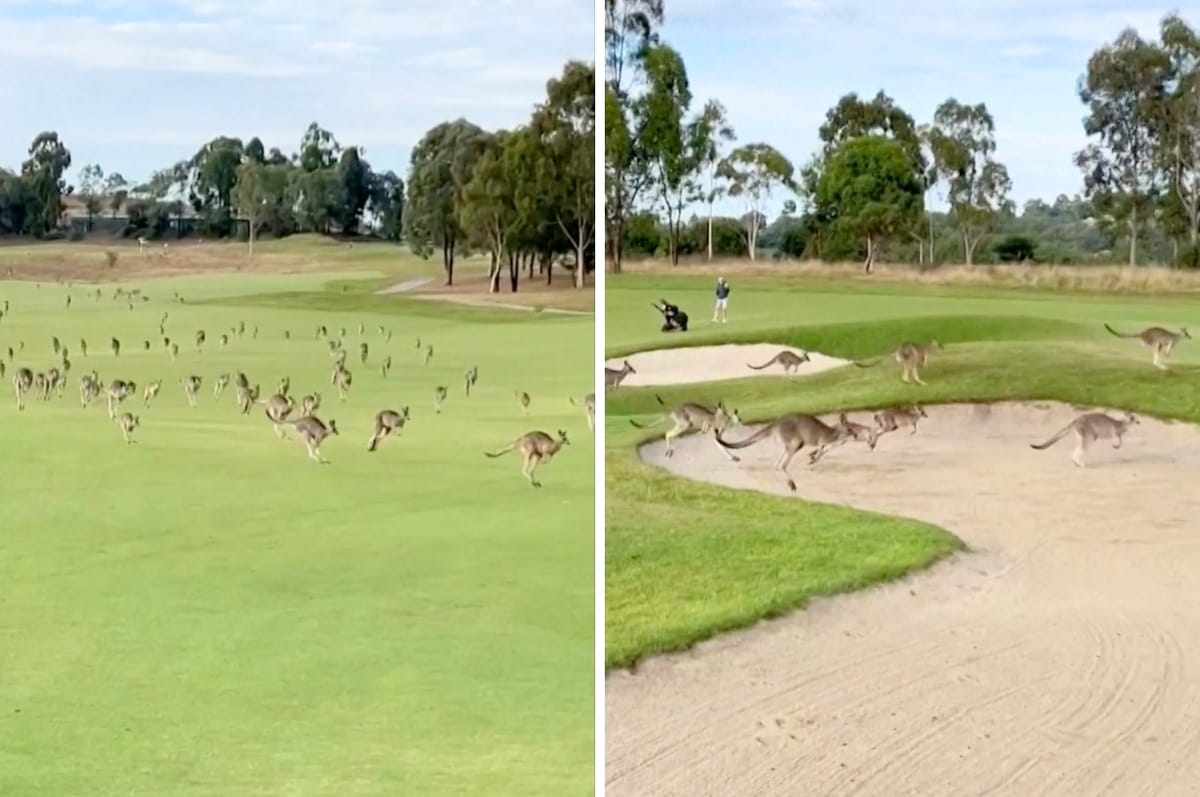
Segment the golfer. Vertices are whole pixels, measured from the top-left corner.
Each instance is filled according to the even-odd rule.
[[[716,300],[712,323],[727,323],[727,304],[730,288],[727,282],[723,277],[719,277],[717,281],[715,290]]]

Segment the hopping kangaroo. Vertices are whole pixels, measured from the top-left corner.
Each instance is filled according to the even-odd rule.
[[[123,412],[116,420],[126,444],[131,444],[137,442],[130,437],[132,433],[140,424],[140,417],[134,415],[128,412]]]
[[[767,368],[772,365],[777,364],[783,366],[784,372],[789,374],[798,370],[801,365],[811,361],[807,352],[798,355],[788,350],[781,350],[778,354],[762,365],[757,366],[747,363],[748,367],[755,370],[762,370]]]
[[[793,457],[806,445],[813,449],[809,457],[810,464],[815,464],[826,452],[855,438],[854,431],[841,425],[830,426],[813,416],[802,414],[790,414],[769,423],[744,440],[733,443],[725,441],[718,433],[716,440],[723,448],[738,449],[747,447],[774,435],[784,447],[776,464],[776,469],[785,475],[790,490],[796,492],[796,484],[787,469]]]
[[[107,390],[107,406],[110,419],[116,418],[116,408],[124,401],[136,393],[136,383],[132,381],[127,381],[118,379],[111,382]]]
[[[557,439],[541,431],[532,431],[520,437],[499,451],[493,452],[484,452],[487,457],[495,458],[515,449],[521,453],[523,465],[522,473],[533,487],[542,487],[541,483],[536,480],[533,472],[540,463],[547,462],[569,442],[566,431],[559,429]]]
[[[409,417],[409,407],[403,407],[401,411],[385,410],[379,412],[375,419],[374,431],[368,442],[368,451],[374,452],[381,441],[396,432],[402,429]]]
[[[25,407],[24,402],[25,395],[32,389],[34,381],[34,375],[31,369],[22,367],[15,370],[13,376],[13,380],[14,390],[19,411],[23,411]]]
[[[201,388],[202,380],[200,376],[195,375],[191,375],[180,380],[181,384],[183,385],[189,406],[193,407],[197,407],[197,396]]]
[[[444,386],[437,386],[435,390],[434,404],[435,414],[440,414],[442,407],[448,396],[448,389]]]
[[[719,402],[715,409],[700,404],[688,402],[677,407],[668,414],[651,423],[643,425],[631,419],[629,423],[638,428],[649,428],[669,418],[674,424],[665,436],[665,457],[673,457],[673,440],[681,435],[693,430],[699,430],[703,435],[712,431],[719,435],[732,425],[740,425],[742,421],[736,409],[731,412],[727,410],[723,402]],[[733,462],[739,462],[739,458],[722,445],[721,449]],[[659,404],[665,406],[665,402],[656,395]]]
[[[161,388],[161,379],[158,379],[151,382],[146,385],[143,392],[144,406],[148,407],[150,403],[157,395]]]
[[[593,392],[583,397],[582,405],[586,415],[590,431],[595,431],[594,423],[595,419],[595,393]],[[569,399],[573,406],[578,406],[573,397]]]
[[[518,391],[514,391],[514,394],[518,401],[519,406],[523,413],[523,414],[528,415],[531,402],[531,398],[528,392]]]
[[[637,373],[628,360],[624,360],[621,369],[605,368],[605,389],[616,389],[626,379],[628,375]]]
[[[1113,449],[1119,449],[1122,443],[1122,436],[1130,425],[1139,424],[1139,418],[1128,412],[1124,419],[1114,418],[1102,412],[1091,412],[1077,417],[1050,439],[1043,443],[1029,445],[1036,450],[1045,450],[1073,431],[1076,437],[1077,444],[1072,454],[1072,460],[1078,467],[1086,467],[1083,457],[1089,444],[1103,438],[1113,438]]]
[[[923,408],[918,405],[913,405],[909,407],[894,408],[881,411],[873,415],[876,423],[876,432],[878,436],[895,431],[906,426],[910,429],[910,436],[916,434],[919,419],[928,417]]]
[[[1153,352],[1153,365],[1165,371],[1167,367],[1162,361],[1168,356],[1179,341],[1185,339],[1191,339],[1190,334],[1186,328],[1182,328],[1176,333],[1160,327],[1151,327],[1135,334],[1124,334],[1116,332],[1111,326],[1105,323],[1105,329],[1113,335],[1120,338],[1137,338],[1143,346],[1151,348]]]
[[[478,377],[478,366],[468,369],[465,373],[465,394],[469,397],[472,386],[476,384]]]
[[[937,340],[933,340],[926,346],[910,343],[904,343],[894,353],[894,359],[901,367],[902,373],[901,378],[904,383],[910,383],[910,375],[915,383],[922,385],[927,384],[920,378],[919,369],[927,364],[930,354],[935,350],[940,351],[944,348]],[[870,363],[853,362],[856,366],[862,368],[871,367],[881,360],[877,360]]]
[[[309,457],[321,464],[329,464],[320,456],[319,449],[322,442],[330,436],[339,434],[335,420],[331,418],[327,424],[312,415],[293,420],[284,421],[285,424],[294,426],[299,432],[308,452]]]
[[[265,405],[265,415],[271,421],[276,433],[282,438],[287,438],[282,425],[288,416],[294,408],[294,402],[291,397],[276,393],[264,401],[256,402]]]

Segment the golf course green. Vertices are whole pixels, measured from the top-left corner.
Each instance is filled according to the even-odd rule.
[[[895,282],[728,275],[733,289],[726,324],[712,325],[712,277],[684,275],[609,275],[606,286],[606,356],[612,358],[652,349],[731,343],[776,343],[848,359],[885,359],[874,369],[843,367],[801,378],[770,375],[675,386],[622,387],[606,396],[606,666],[631,667],[646,656],[685,648],[717,634],[800,608],[812,598],[860,588],[922,568],[962,547],[952,533],[921,522],[684,480],[640,461],[636,446],[662,436],[666,426],[642,431],[628,421],[648,422],[664,413],[656,395],[669,407],[687,401],[724,402],[750,424],[791,412],[821,413],[878,408],[897,404],[1034,399],[1119,407],[1163,418],[1200,422],[1200,345],[1184,339],[1171,355],[1169,372],[1152,367],[1150,352],[1133,340],[1114,338],[1103,329],[1106,322],[1129,334],[1151,325],[1200,327],[1200,304],[1193,295],[1129,295]],[[945,346],[921,372],[928,385],[905,385],[889,356],[901,342],[927,343],[935,339]],[[661,333],[659,316],[648,304],[664,297],[692,316],[688,333]]]
[[[5,797],[60,795],[590,795],[594,776],[593,562],[594,442],[578,400],[593,389],[593,317],[479,308],[375,292],[413,276],[439,278],[440,268],[394,247],[371,247],[361,260],[345,252],[305,274],[221,273],[102,283],[1,281],[0,353],[15,348],[0,395],[0,472],[4,505],[0,549],[0,789]],[[286,375],[294,397],[321,392],[320,419],[336,419],[340,434],[322,442],[326,466],[309,459],[294,430],[282,441],[258,406],[243,416],[231,387],[214,399],[214,379],[241,370],[269,396]],[[137,393],[122,405],[142,422],[127,446],[101,401],[81,407],[78,377],[95,369],[103,382],[135,380]],[[38,372],[59,364],[52,338],[68,348],[71,367],[66,393],[16,409],[11,374],[22,365]],[[518,453],[484,458],[533,429],[568,432],[570,444],[538,471],[541,490],[525,482]],[[354,382],[344,403],[330,383],[331,355],[320,325],[336,340],[342,331]],[[407,407],[412,415],[402,430],[367,452],[376,412]],[[180,380],[194,373],[204,380],[197,407],[189,407]],[[158,398],[143,407],[142,385],[161,378]],[[139,289],[146,301],[113,299],[117,288]],[[180,346],[174,362],[158,331],[165,313],[164,334]],[[479,381],[465,396],[464,372],[478,366]],[[440,415],[433,411],[437,386],[449,393]],[[515,397],[520,390],[532,396],[527,417]],[[202,352],[193,342],[198,329],[207,332]]]

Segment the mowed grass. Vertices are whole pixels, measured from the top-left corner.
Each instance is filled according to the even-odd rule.
[[[340,289],[346,275],[228,275],[135,282],[151,298],[133,309],[77,284],[67,312],[64,285],[0,282],[11,311],[0,322],[0,351],[25,341],[15,365],[50,368],[54,334],[69,347],[73,364],[67,395],[16,410],[9,373],[0,396],[1,466],[5,504],[0,566],[0,795],[212,795],[591,794],[593,779],[593,587],[594,445],[581,411],[567,401],[592,390],[592,319],[483,310]],[[323,444],[324,467],[307,458],[302,443],[277,438],[259,408],[239,415],[232,390],[213,400],[213,379],[242,368],[269,396],[279,378],[290,374],[293,394],[322,392],[321,418],[335,418],[342,433]],[[124,407],[142,416],[136,444],[125,446],[102,406],[80,408],[77,377],[94,367],[106,379],[136,379],[140,397]],[[483,457],[534,428],[567,431],[572,444],[538,473],[545,487],[532,490],[520,475],[517,456]],[[313,339],[316,325],[346,329],[353,389],[343,405],[330,383],[327,343]],[[373,453],[365,451],[376,411],[410,406],[410,424]],[[188,408],[179,379],[194,372],[205,379],[198,408]],[[181,356],[172,364],[157,332],[162,312]],[[151,408],[141,408],[140,387],[162,377],[163,391]],[[243,319],[248,330],[222,350],[218,338]],[[478,365],[479,383],[465,399],[462,373]],[[444,412],[432,413],[436,385],[451,390]],[[533,395],[530,418],[519,412],[515,390]],[[370,349],[366,368],[358,362],[359,322]],[[430,366],[422,366],[416,337],[436,350]],[[377,365],[389,353],[394,367],[385,381]],[[208,333],[203,353],[193,347],[197,329]],[[119,358],[108,350],[113,335],[123,342]],[[390,344],[377,331],[380,324],[394,332]]]
[[[1158,417],[1200,422],[1200,348],[1185,340],[1175,352],[1170,374],[1152,368],[1147,350],[1094,329],[1097,316],[1131,332],[1149,323],[1200,325],[1200,307],[1180,307],[1170,297],[1152,301],[1109,299],[1098,309],[1091,298],[1064,294],[1042,302],[1043,314],[1032,314],[1028,302],[980,297],[971,300],[930,295],[918,286],[897,295],[823,292],[818,297],[783,283],[767,283],[742,291],[742,305],[764,310],[761,318],[747,310],[719,330],[708,331],[706,318],[696,326],[699,336],[657,335],[655,347],[688,342],[772,342],[806,347],[836,356],[873,359],[904,341],[935,337],[948,345],[923,371],[927,387],[904,385],[890,359],[869,370],[847,367],[804,378],[760,377],[674,387],[623,388],[606,394],[606,661],[609,668],[631,666],[647,655],[682,649],[719,633],[800,608],[813,597],[834,594],[894,578],[931,563],[962,547],[952,533],[912,519],[896,518],[693,482],[641,462],[635,447],[662,434],[632,428],[630,417],[648,421],[662,414],[656,393],[670,406],[684,401],[725,402],[750,423],[797,411],[818,413],[868,409],[896,404],[1036,399],[1126,408]],[[695,285],[666,294],[659,281],[620,277],[609,281],[609,320],[621,313],[613,303],[636,306],[661,293],[669,298],[702,290]],[[637,350],[631,319],[608,321],[610,356]],[[780,324],[789,313],[825,319],[823,323]]]

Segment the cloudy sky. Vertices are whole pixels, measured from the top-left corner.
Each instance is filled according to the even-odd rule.
[[[4,112],[0,132],[0,166],[18,169],[35,134],[44,129],[57,130],[73,154],[73,172],[92,161],[135,182],[191,154],[216,135],[262,138],[266,146],[294,153],[305,128],[314,120],[331,130],[343,145],[361,144],[374,168],[406,174],[409,151],[427,128],[462,115],[487,128],[508,127],[523,121],[567,59],[594,60],[594,5],[590,0],[153,0],[0,0],[0,58],[7,76],[0,89]]]
[[[1081,177],[1072,162],[1073,153],[1083,147],[1083,106],[1076,93],[1077,81],[1094,49],[1115,39],[1124,27],[1132,26],[1148,37],[1157,37],[1159,22],[1171,7],[1123,0],[917,0],[907,3],[868,0],[668,0],[663,37],[683,54],[698,107],[711,97],[725,103],[741,142],[766,141],[781,149],[799,167],[818,147],[817,131],[827,110],[850,90],[869,98],[882,88],[920,122],[930,121],[937,106],[950,95],[965,103],[985,102],[996,120],[999,159],[1007,165],[1014,185],[1012,197],[1020,204],[1027,199],[1081,191]],[[1200,14],[1188,21],[1200,24]]]

